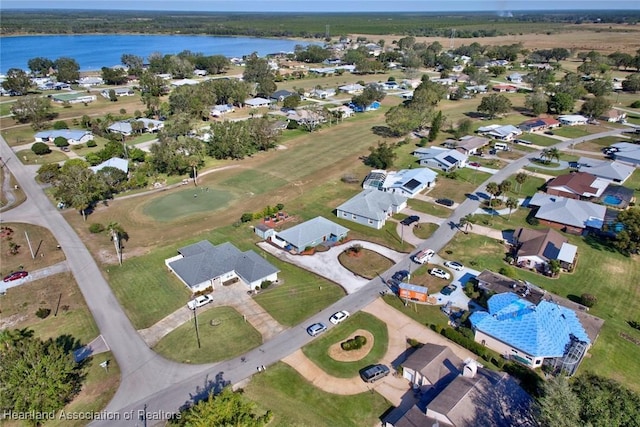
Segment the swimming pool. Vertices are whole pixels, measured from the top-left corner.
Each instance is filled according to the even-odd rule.
[[[621,204],[623,200],[620,198],[614,195],[606,195],[603,199],[603,201],[605,204],[612,205],[616,206]]]

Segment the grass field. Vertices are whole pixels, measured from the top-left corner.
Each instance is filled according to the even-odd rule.
[[[556,139],[548,137],[539,134],[529,133],[521,135],[520,139],[526,140],[531,142],[536,145],[543,146],[545,147],[557,144],[559,141]],[[520,145],[517,147],[522,148]]]
[[[21,150],[17,152],[16,151],[16,155],[21,162],[26,165],[39,165],[51,163],[56,163],[67,160],[68,156],[57,148],[52,148],[52,150],[50,153],[43,155],[38,155],[34,153],[31,149]]]
[[[409,199],[407,203],[410,208],[417,211],[436,216],[442,218],[447,218],[451,215],[452,211],[445,207],[432,203],[421,200],[415,199]]]
[[[162,339],[153,349],[164,357],[181,363],[204,364],[233,358],[258,346],[262,343],[261,334],[242,318],[244,317],[231,307],[215,307],[205,310],[200,310],[197,316],[200,345],[199,348],[194,321],[187,322],[175,329]]]
[[[220,188],[201,187],[191,187],[172,192],[163,197],[154,199],[143,207],[143,213],[160,222],[169,222],[181,217],[204,212],[213,212],[220,209],[224,209],[234,198],[233,194]]]
[[[3,223],[2,227],[8,227],[12,232],[10,235],[0,238],[0,252],[1,256],[0,275],[3,277],[10,272],[20,270],[31,271],[53,265],[64,260],[65,256],[63,251],[57,249],[57,242],[49,230],[39,226],[21,223]],[[17,254],[11,254],[9,243],[12,242],[18,245]],[[31,244],[35,257],[31,257],[27,235]]]
[[[378,393],[370,392],[347,396],[328,393],[315,387],[301,376],[292,367],[280,362],[269,367],[265,372],[258,375],[254,375],[251,381],[243,390],[246,397],[257,403],[260,411],[272,410],[274,417],[269,426],[274,427],[307,426],[321,426],[354,427],[378,425],[380,416],[393,406]]]
[[[353,315],[346,321],[329,331],[320,338],[315,340],[301,349],[306,356],[322,369],[330,375],[341,378],[349,378],[358,376],[359,370],[368,365],[376,363],[383,357],[387,350],[388,344],[388,333],[386,324],[370,314],[363,312],[358,312]],[[371,332],[374,337],[374,341],[373,346],[369,352],[363,359],[353,362],[339,362],[332,358],[328,354],[328,350],[330,346],[336,343],[342,342],[358,329],[362,329]]]
[[[420,223],[412,229],[413,234],[417,237],[421,239],[427,239],[440,227],[436,224],[430,223]]]
[[[338,257],[338,259],[341,265],[355,274],[371,280],[376,277],[378,273],[386,271],[394,265],[394,262],[376,252],[364,248],[355,256],[349,255],[345,249]]]
[[[477,186],[477,184],[473,184],[469,182],[451,179],[440,175],[437,179],[437,183],[433,189],[429,191],[428,196],[436,198],[448,198],[460,203],[466,199],[466,194],[469,194],[473,192]],[[480,174],[485,174],[481,172],[477,172]]]
[[[553,134],[569,138],[577,138],[588,135],[595,132],[587,126],[563,126],[553,130]]]
[[[637,284],[640,283],[640,271],[637,258],[628,258],[594,242],[585,241],[581,237],[565,235],[571,243],[578,246],[578,259],[575,273],[561,273],[559,278],[551,279],[525,270],[517,269],[518,278],[529,281],[553,293],[570,299],[585,293],[591,293],[598,298],[597,304],[591,309],[590,313],[605,320],[601,333],[581,367],[581,371],[591,371],[617,380],[636,391],[640,391],[640,372],[634,369],[640,356],[640,347],[620,337],[621,332],[640,340],[640,332],[632,329],[626,322],[640,312],[640,301]],[[489,269],[495,272],[507,264],[502,260],[507,249],[503,244],[480,235],[458,233],[454,239],[443,249],[451,252],[451,256],[478,270]]]

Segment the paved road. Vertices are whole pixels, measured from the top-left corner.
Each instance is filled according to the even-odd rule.
[[[69,265],[102,334],[116,357],[122,373],[121,386],[105,411],[118,412],[116,419],[94,421],[91,426],[138,426],[145,407],[149,415],[146,425],[163,424],[162,416],[174,411],[193,398],[206,396],[209,390],[227,384],[236,384],[254,374],[258,365],[268,366],[282,359],[312,340],[305,331],[306,325],[319,321],[324,321],[337,310],[359,311],[376,299],[380,292],[387,289],[384,278],[396,270],[409,270],[411,262],[408,255],[383,275],[371,281],[364,287],[310,318],[307,323],[288,329],[256,349],[239,358],[212,365],[190,366],[166,361],[149,349],[130,323],[90,254],[75,232],[48,200],[33,178],[33,172],[19,162],[3,137],[0,142],[0,154],[27,195],[28,201],[2,216],[5,221],[27,222],[42,225],[50,229],[65,251]],[[455,235],[460,218],[476,211],[482,199],[489,198],[485,186],[489,181],[500,182],[516,172],[540,153],[534,152],[509,164],[476,189],[473,195],[462,203],[449,218],[419,249],[429,247],[439,252]],[[619,129],[559,143],[555,146],[561,150],[580,142],[617,134]],[[157,421],[150,417],[160,417]]]

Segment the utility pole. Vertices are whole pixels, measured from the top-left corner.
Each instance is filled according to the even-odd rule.
[[[30,251],[33,260],[35,257],[35,255],[33,251],[32,246],[29,239],[27,231],[25,229],[25,234],[26,238]]]
[[[201,344],[200,340],[199,333],[197,318],[197,307],[194,306],[193,313],[194,311],[194,318],[195,328],[197,340],[198,348],[201,348]]]

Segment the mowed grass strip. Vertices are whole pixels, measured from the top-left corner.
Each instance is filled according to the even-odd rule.
[[[348,319],[319,338],[302,348],[304,354],[311,360],[328,374],[336,377],[345,378],[357,377],[360,369],[374,363],[378,363],[386,353],[388,346],[388,332],[386,324],[377,318],[365,312],[357,312]],[[328,355],[328,350],[331,345],[342,342],[358,329],[362,329],[371,332],[374,337],[374,343],[369,353],[362,360],[351,362],[340,362],[333,359]]]
[[[257,403],[259,411],[271,410],[274,416],[268,426],[273,427],[308,426],[323,426],[350,427],[371,426],[379,424],[379,417],[393,406],[378,393],[367,392],[355,395],[338,395],[325,392],[315,387],[288,365],[278,362],[259,375],[254,375],[250,382],[243,390],[246,397]]]
[[[395,263],[391,260],[373,251],[367,249],[361,248],[359,253],[355,254],[355,255],[346,248],[339,256],[338,259],[341,265],[355,274],[368,279],[372,279],[381,273],[392,267]]]
[[[640,372],[636,369],[640,354],[640,347],[622,338],[619,334],[623,333],[640,340],[640,332],[633,329],[627,324],[627,320],[637,320],[640,309],[640,266],[637,257],[626,257],[594,241],[586,241],[578,236],[565,235],[571,244],[578,246],[578,257],[575,273],[561,273],[559,278],[552,279],[521,269],[515,269],[519,279],[526,280],[550,292],[566,298],[574,299],[585,293],[594,294],[598,300],[596,305],[590,309],[589,313],[606,320],[597,340],[582,363],[581,370],[589,371],[615,379],[638,392],[640,388]],[[507,265],[503,260],[507,247],[493,239],[478,235],[458,233],[455,238],[443,249],[451,252],[450,256],[478,270],[489,269],[495,272]]]
[[[200,348],[198,343],[194,318],[183,324],[164,337],[153,349],[161,355],[176,362],[197,364],[210,363],[233,358],[258,346],[262,343],[261,334],[242,318],[244,317],[233,308],[229,307],[216,307],[204,310],[198,310],[197,317]]]
[[[281,324],[287,326],[293,326],[299,323],[337,301],[345,295],[344,290],[338,285],[312,273],[288,263],[279,260],[269,255],[266,259],[280,270],[279,277],[284,283],[270,288],[258,294],[255,299],[269,314]]]
[[[193,187],[191,186],[182,190],[172,192],[163,197],[153,199],[143,208],[143,212],[158,221],[165,222],[169,222],[175,219],[197,213],[211,212],[225,207],[234,199],[234,195],[228,191],[214,187]]]
[[[445,207],[429,202],[421,200],[415,199],[410,199],[406,202],[411,209],[438,217],[443,218],[447,218],[451,215],[453,211]]]
[[[225,180],[220,183],[221,186],[233,188],[242,193],[250,195],[261,194],[274,190],[287,184],[289,181],[273,175],[261,170],[247,169],[249,170],[244,170]]]

